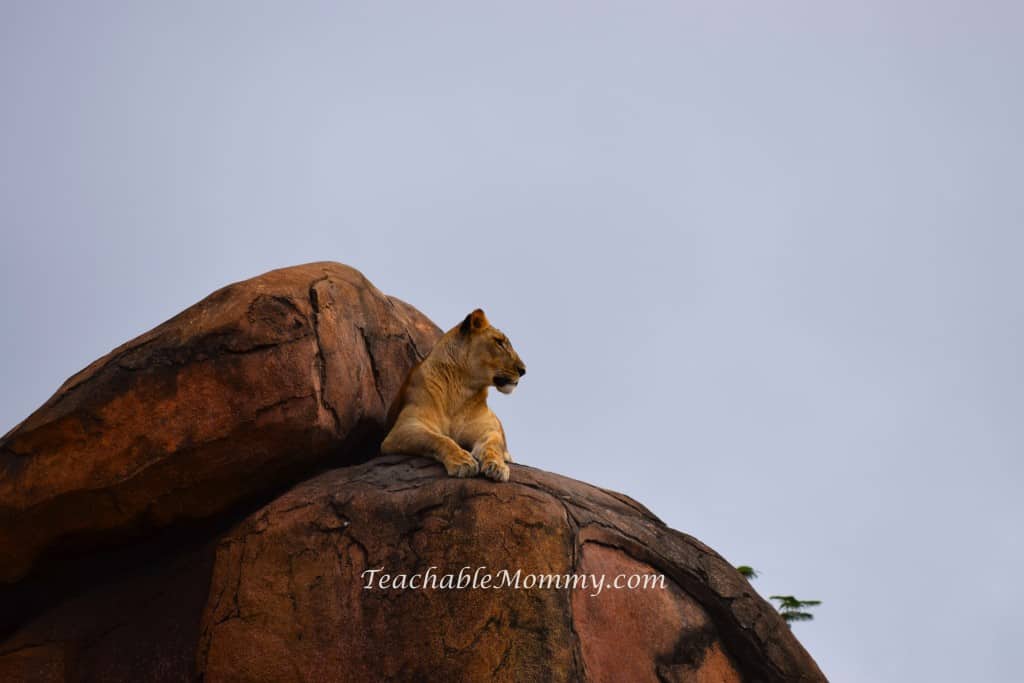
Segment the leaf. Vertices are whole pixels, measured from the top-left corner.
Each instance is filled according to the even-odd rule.
[[[736,568],[739,573],[748,579],[754,579],[758,577],[759,573],[753,567],[745,565],[741,565]]]
[[[813,620],[814,616],[810,613],[797,611],[784,611],[779,613],[787,623],[797,621],[808,621]]]
[[[806,607],[816,606],[821,604],[821,600],[800,600],[791,595],[772,595],[770,599],[779,601],[779,609],[800,609]]]

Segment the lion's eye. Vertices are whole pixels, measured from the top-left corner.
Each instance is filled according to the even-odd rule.
[[[495,338],[495,342],[500,348],[504,348],[505,347],[505,343],[504,339],[499,338]]]

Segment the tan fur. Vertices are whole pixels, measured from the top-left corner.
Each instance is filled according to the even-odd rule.
[[[522,361],[502,332],[491,326],[482,310],[477,309],[442,337],[424,360],[411,370],[390,412],[390,430],[381,447],[381,452],[387,454],[414,454],[434,457],[443,464],[450,476],[469,477],[479,472],[496,481],[508,481],[510,472],[507,462],[511,461],[502,425],[486,403],[488,389],[493,385],[509,394],[526,370]]]

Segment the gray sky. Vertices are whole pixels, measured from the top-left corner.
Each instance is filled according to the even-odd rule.
[[[1010,681],[1018,678],[1022,622],[1022,381],[1024,205],[1024,4],[1007,2],[591,3],[48,2],[0,1],[0,282],[5,324],[0,340],[0,433],[19,421],[85,364],[227,283],[282,266],[330,258],[358,267],[384,291],[413,303],[446,329],[478,305],[510,336],[531,370],[513,397],[494,396],[517,460],[632,494],[677,528],[698,536],[732,561],[760,568],[759,590],[823,599],[816,621],[794,627],[826,673],[835,681]]]

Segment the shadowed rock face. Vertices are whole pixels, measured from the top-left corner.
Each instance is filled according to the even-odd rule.
[[[414,308],[381,293],[355,270],[337,263],[317,263],[275,271],[223,288],[153,330],[121,346],[69,379],[48,402],[0,440],[0,583],[25,576],[41,552],[65,547],[89,546],[181,521],[207,518],[248,497],[293,481],[323,462],[342,464],[366,458],[365,445],[378,437],[389,404],[411,366],[429,350],[441,332]]]
[[[0,441],[0,574],[8,584],[0,588],[0,681],[658,681],[823,681],[824,677],[778,615],[725,560],[697,540],[668,528],[642,505],[623,495],[520,465],[512,465],[512,482],[451,478],[430,458],[391,456],[364,461],[382,436],[385,411],[412,363],[426,354],[440,330],[409,306],[381,294],[356,271],[338,264],[313,264],[274,272],[221,290],[163,325],[116,350],[68,381],[50,401]],[[593,587],[470,589],[365,589],[367,568],[410,575],[430,569],[441,575],[467,567],[527,574],[665,575],[664,587],[594,592]],[[71,552],[74,561],[58,561],[46,551]]]

